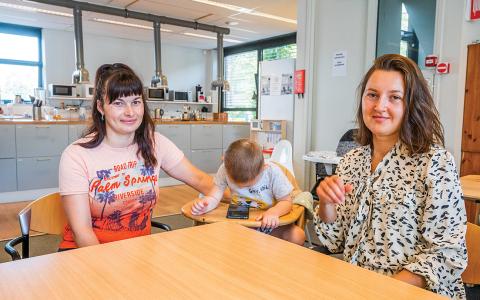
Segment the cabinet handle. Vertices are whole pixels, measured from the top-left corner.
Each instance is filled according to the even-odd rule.
[[[49,161],[52,159],[50,158],[37,158],[36,161]]]
[[[35,128],[50,128],[50,126],[46,125],[36,125]]]

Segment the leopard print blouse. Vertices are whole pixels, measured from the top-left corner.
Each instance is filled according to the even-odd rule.
[[[453,158],[449,152],[437,146],[432,146],[428,153],[409,155],[406,147],[399,141],[378,165],[375,171],[371,172],[371,151],[370,146],[359,147],[349,152],[342,160],[337,168],[337,173],[345,183],[351,183],[354,187],[353,192],[346,196],[345,202],[337,207],[337,220],[330,224],[323,223],[316,215],[315,220],[316,232],[321,242],[332,252],[343,252],[344,260],[353,264],[387,275],[393,275],[404,269],[425,277],[428,290],[457,299],[465,299],[465,292],[461,279],[461,275],[467,264],[467,255],[465,243],[466,223],[466,215],[461,187]]]

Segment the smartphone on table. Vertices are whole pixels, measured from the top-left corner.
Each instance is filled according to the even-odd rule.
[[[226,217],[230,219],[248,219],[249,217],[249,206],[244,206],[233,204],[231,204],[233,203],[229,204]]]

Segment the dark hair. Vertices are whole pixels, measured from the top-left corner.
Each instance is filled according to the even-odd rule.
[[[444,137],[442,124],[439,119],[439,115],[434,103],[426,81],[415,62],[406,57],[396,54],[388,54],[377,58],[372,66],[363,78],[358,88],[359,95],[359,103],[356,117],[359,128],[356,138],[358,143],[362,145],[372,145],[373,140],[372,133],[367,127],[363,120],[362,107],[362,99],[368,81],[373,73],[378,70],[389,71],[395,71],[402,74],[405,89],[404,93],[405,111],[400,131],[400,139],[408,148],[410,154],[423,153],[428,152],[432,144],[439,144],[444,147]]]
[[[141,81],[131,68],[126,65],[119,63],[113,64],[104,64],[98,68],[95,79],[94,96],[92,107],[92,124],[87,130],[83,136],[91,139],[79,145],[85,148],[95,148],[102,142],[106,134],[106,126],[102,115],[96,106],[99,101],[103,106],[107,100],[108,105],[113,101],[119,98],[134,95],[141,95],[144,107],[144,112],[142,122],[135,132],[134,140],[138,147],[137,156],[141,155],[144,160],[145,166],[156,166],[157,162],[154,152],[154,124],[149,114],[149,111],[144,93],[143,85]]]
[[[226,152],[224,158],[224,163],[227,174],[231,179],[237,183],[244,183],[256,178],[261,171],[264,164],[264,160],[261,147],[256,143],[247,139],[240,139],[232,143],[231,143]]]

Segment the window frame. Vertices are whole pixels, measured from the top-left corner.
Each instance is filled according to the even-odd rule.
[[[260,62],[263,61],[263,50],[265,49],[283,46],[291,44],[296,44],[296,32],[291,33],[274,37],[255,41],[236,46],[232,46],[224,48],[224,60],[225,62],[225,57],[245,52],[253,51],[257,50],[257,71],[256,73],[258,77],[259,66]],[[219,99],[220,103],[220,112],[237,111],[248,111],[255,112],[256,117],[258,118],[258,98],[259,93],[258,89],[258,78],[257,79],[257,91],[256,108],[225,108],[225,101],[223,93],[222,95],[222,99]]]
[[[38,40],[38,61],[19,60],[0,58],[0,64],[14,65],[21,66],[29,66],[38,67],[38,87],[43,88],[43,63],[42,40],[42,32],[41,28],[26,26],[0,22],[0,33],[25,36],[32,37],[36,37]]]

